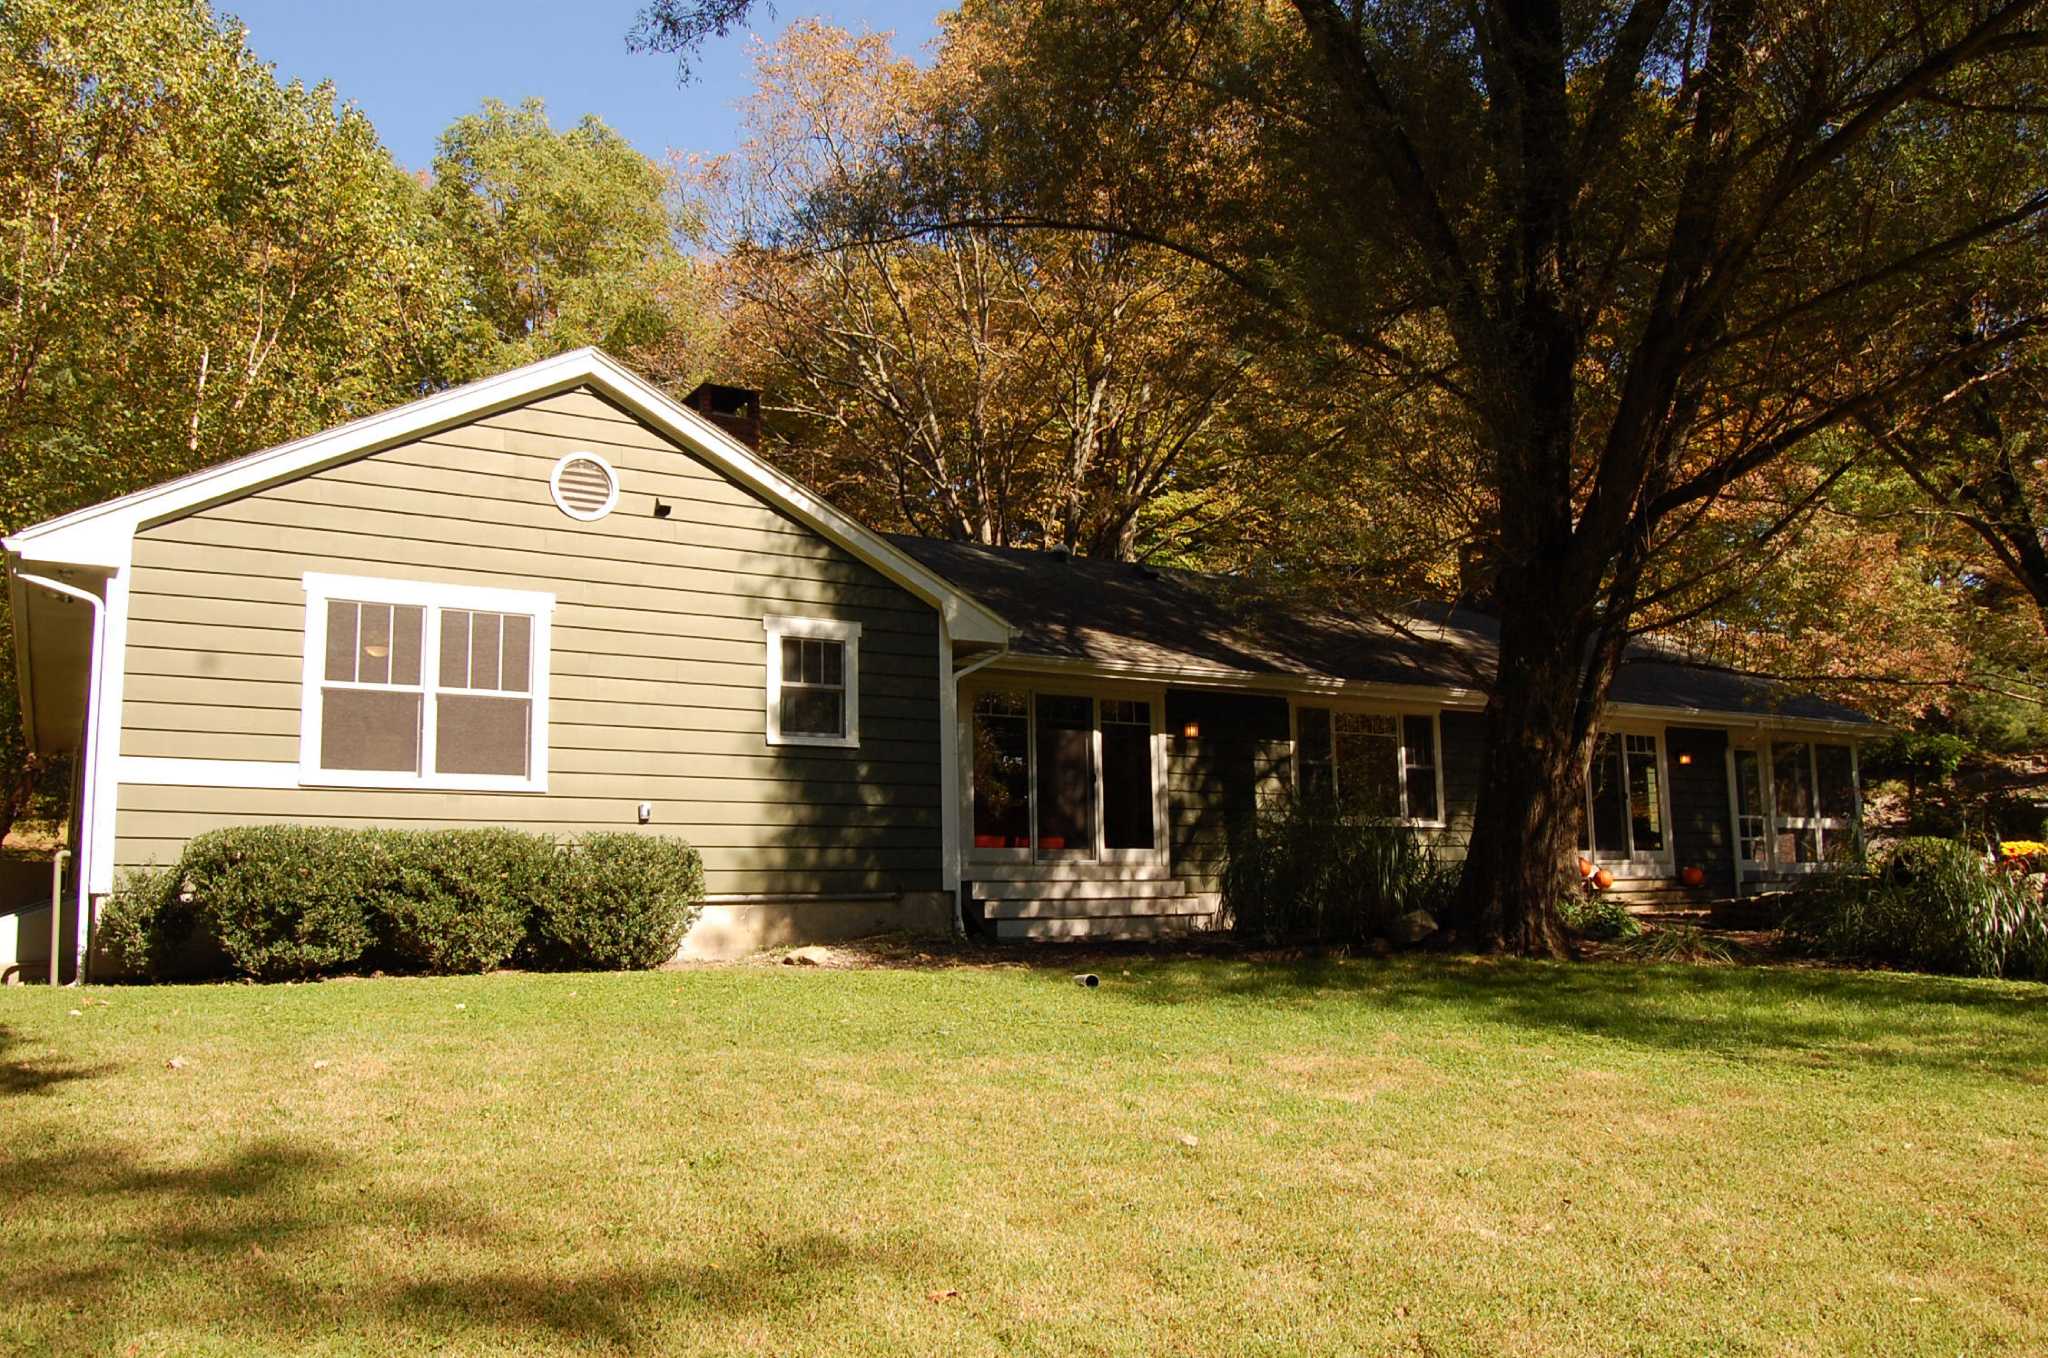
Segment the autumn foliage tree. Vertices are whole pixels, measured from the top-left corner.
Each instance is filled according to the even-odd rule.
[[[2044,323],[2044,299],[2026,247],[2048,202],[2036,105],[2047,43],[2039,0],[1947,0],[1907,7],[1867,0],[1795,8],[1738,0],[1548,0],[1540,3],[1188,0],[987,0],[965,6],[958,22],[981,30],[976,71],[944,128],[912,161],[917,201],[848,206],[844,226],[873,232],[974,223],[1119,234],[1179,251],[1234,282],[1251,305],[1301,332],[1331,336],[1432,391],[1452,437],[1470,438],[1486,497],[1471,543],[1502,621],[1500,659],[1486,714],[1487,754],[1460,900],[1470,929],[1500,946],[1541,954],[1563,947],[1554,902],[1582,813],[1588,739],[1649,590],[1667,588],[1700,527],[1743,482],[1876,411],[1941,400],[1979,366],[2000,364]],[[712,6],[656,0],[643,33],[687,38]]]

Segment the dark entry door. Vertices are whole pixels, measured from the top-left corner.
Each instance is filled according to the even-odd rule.
[[[1094,725],[1093,698],[1085,696],[1041,694],[1037,696],[1037,849],[1039,857],[1093,856],[1095,851],[1095,798]]]

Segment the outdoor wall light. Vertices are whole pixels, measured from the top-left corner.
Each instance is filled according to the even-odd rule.
[[[1681,765],[1690,765],[1693,761],[1691,752],[1681,752],[1678,756],[1678,763]]]
[[[1183,728],[1183,736],[1190,739],[1199,738],[1201,733],[1199,721],[1188,721]]]

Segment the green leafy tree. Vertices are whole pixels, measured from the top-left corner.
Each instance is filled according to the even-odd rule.
[[[492,99],[445,130],[433,165],[432,210],[464,272],[467,304],[492,337],[491,367],[501,368],[589,344],[638,362],[662,379],[680,381],[691,373],[708,338],[710,313],[699,267],[689,251],[700,226],[683,201],[675,171],[649,159],[593,115],[560,132],[551,127],[541,100],[529,100],[514,108]]]
[[[246,48],[243,31],[188,0],[12,0],[0,10],[0,532],[406,399],[472,363],[460,323],[462,300],[419,187],[394,166],[365,118],[326,89],[284,85]],[[10,821],[34,786],[13,705],[12,638],[1,634],[8,673],[0,683],[0,758],[10,783],[0,819]]]

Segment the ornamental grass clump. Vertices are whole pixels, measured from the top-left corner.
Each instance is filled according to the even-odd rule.
[[[1455,885],[1455,871],[1438,861],[1430,847],[1409,826],[1346,815],[1332,798],[1303,796],[1286,798],[1269,807],[1233,835],[1222,880],[1223,901],[1235,933],[1262,942],[1360,943],[1385,934],[1399,917],[1420,910],[1441,918]]]
[[[2018,871],[1997,867],[1963,844],[1937,837],[1902,840],[1877,872],[1858,867],[1836,871],[1797,893],[1787,910],[1783,928],[1787,937],[1825,956],[1937,972],[1975,976],[2048,979],[2048,918],[2039,883]]]

